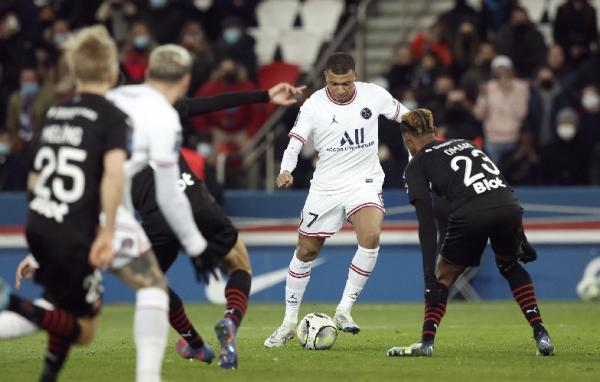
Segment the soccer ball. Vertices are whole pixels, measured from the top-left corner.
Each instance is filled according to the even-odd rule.
[[[585,301],[596,301],[600,300],[600,257],[599,257],[592,260],[587,266],[584,272],[584,274],[581,280],[577,286],[577,292],[580,298]]]
[[[300,322],[296,330],[296,336],[301,346],[310,350],[325,350],[330,348],[334,345],[337,338],[337,329],[331,318],[326,314],[317,312],[313,312],[306,315]]]

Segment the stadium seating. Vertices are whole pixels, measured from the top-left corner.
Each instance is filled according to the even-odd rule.
[[[259,29],[269,29],[278,32],[284,31],[292,28],[294,21],[297,16],[300,5],[298,0],[264,0],[256,7],[256,13]]]
[[[281,41],[281,48],[284,61],[290,63],[297,64],[305,72],[309,70],[316,60],[322,41],[322,37],[310,31],[300,29],[296,29],[285,32]]]
[[[344,2],[340,0],[307,0],[303,5],[300,11],[303,28],[321,36],[325,40],[331,39],[337,27],[340,18],[344,9]]]
[[[280,33],[272,29],[248,28],[248,32],[255,40],[255,53],[258,59],[259,65],[267,64],[272,62],[280,39]]]

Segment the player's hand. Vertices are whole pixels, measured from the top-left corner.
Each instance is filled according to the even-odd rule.
[[[271,103],[282,106],[288,106],[297,103],[295,96],[303,93],[306,88],[306,86],[295,87],[287,83],[279,83],[268,90]]]
[[[34,263],[31,255],[28,255],[20,262],[17,268],[16,272],[15,289],[18,290],[20,289],[23,279],[30,280],[32,279],[35,272],[38,267]]]
[[[537,256],[537,251],[531,245],[528,241],[524,234],[523,236],[523,240],[521,244],[521,252],[519,256],[519,260],[524,263],[532,262],[536,260],[537,260],[538,254]]]
[[[112,260],[114,255],[113,248],[113,233],[103,228],[101,228],[95,240],[92,245],[89,256],[89,262],[92,266],[97,268],[102,267],[109,264]]]
[[[287,171],[285,171],[278,175],[278,176],[276,180],[276,184],[278,188],[289,188],[293,183],[293,176]]]
[[[196,275],[199,282],[206,284],[208,284],[210,279],[210,274],[212,274],[217,281],[219,279],[215,269],[219,266],[219,261],[215,257],[208,254],[204,254],[190,258],[196,271]]]

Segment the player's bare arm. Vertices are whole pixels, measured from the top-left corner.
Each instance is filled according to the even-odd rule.
[[[104,157],[104,172],[101,184],[101,199],[102,211],[105,216],[105,223],[100,229],[96,239],[92,245],[90,252],[90,264],[94,266],[99,267],[104,265],[111,261],[113,256],[112,245],[113,234],[115,229],[116,212],[121,200],[123,193],[124,177],[123,165],[127,156],[123,149],[115,149],[106,153]]]

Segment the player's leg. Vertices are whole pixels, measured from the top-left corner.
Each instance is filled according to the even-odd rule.
[[[37,325],[28,320],[24,317],[11,311],[0,312],[0,340],[7,339],[13,339],[23,337],[37,332],[41,329]],[[53,305],[44,299],[37,299],[32,302],[33,304],[49,310],[53,310]]]
[[[229,278],[225,288],[226,307],[225,311],[224,318],[216,323],[215,327],[215,331],[221,346],[219,361],[220,366],[227,369],[233,369],[237,368],[238,362],[236,337],[237,331],[246,312],[251,285],[251,269],[250,262],[247,250],[243,242],[238,238],[235,244],[223,260],[220,267],[228,274]]]
[[[180,356],[186,359],[196,359],[204,362],[211,363],[214,356],[214,352],[210,346],[206,344],[196,329],[191,322],[185,310],[184,304],[179,296],[172,288],[168,287],[169,305],[169,322],[172,328],[178,332],[181,337],[176,344],[176,350]],[[152,246],[161,270],[165,275],[176,259],[181,248],[177,238],[171,240],[160,242],[152,242]]]
[[[496,263],[501,274],[507,281],[514,297],[522,312],[532,329],[539,355],[552,355],[555,351],[550,337],[543,323],[536,296],[533,282],[529,274],[519,262],[525,238],[522,225],[521,211],[520,207],[498,209],[498,223],[490,237],[490,241],[496,255]]]
[[[285,311],[284,320],[280,327],[268,338],[264,342],[265,347],[281,347],[295,335],[295,330],[298,320],[299,309],[302,301],[303,296],[309,281],[313,262],[318,256],[321,249],[326,239],[323,237],[312,237],[299,234],[296,249],[289,265],[288,274],[286,278],[285,295]]]
[[[126,284],[136,292],[136,302],[134,318],[134,335],[137,356],[136,365],[136,382],[146,381],[155,382],[160,381],[160,375],[168,334],[168,318],[169,302],[166,279],[160,268],[152,250],[148,250],[141,256],[134,258],[125,265],[116,269],[114,273]]]
[[[480,221],[479,216],[475,213],[473,216],[449,217],[447,231],[436,266],[436,285],[431,289],[425,288],[425,307],[421,340],[415,344],[405,347],[395,347],[388,350],[388,356],[429,356],[433,355],[435,337],[446,311],[449,289],[466,268],[472,266],[478,266],[488,239],[486,232],[485,221]]]
[[[345,287],[339,304],[336,309],[334,320],[338,328],[343,331],[355,334],[359,332],[360,328],[353,319],[351,315],[351,309],[373,271],[376,263],[379,251],[379,243],[384,213],[384,207],[380,189],[373,187],[365,187],[344,196],[346,200],[344,204],[347,220],[353,225],[357,237],[358,247],[351,262]]]
[[[343,206],[343,199],[338,195],[319,195],[310,193],[301,212],[301,217],[298,229],[299,234],[295,252],[290,261],[285,289],[285,316],[282,324],[264,343],[265,347],[282,347],[288,341],[294,337],[301,302],[310,278],[313,262],[317,258],[326,239],[331,236],[341,228],[345,218]]]

